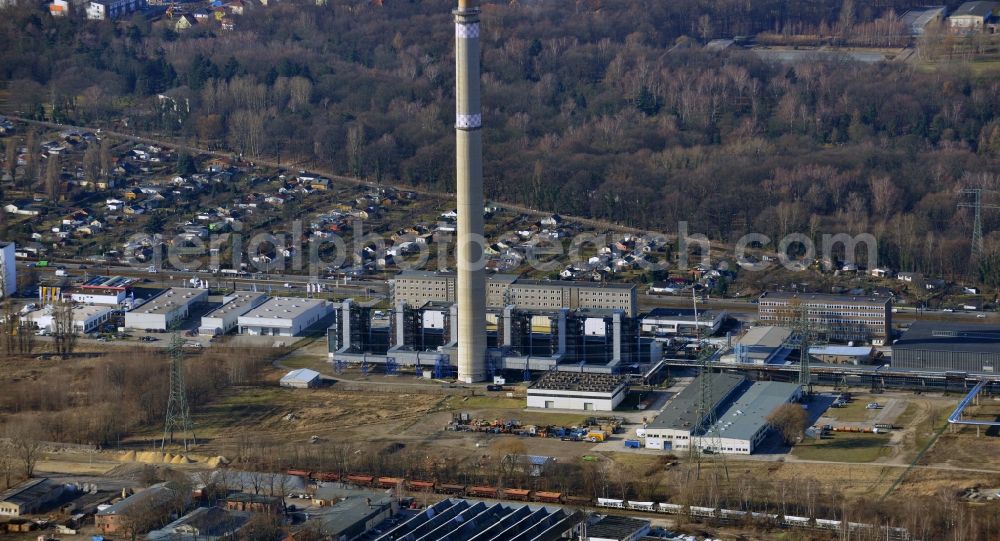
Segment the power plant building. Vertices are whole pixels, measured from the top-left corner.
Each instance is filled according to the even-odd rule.
[[[896,368],[942,372],[994,373],[1000,370],[1000,327],[995,326],[931,321],[917,321],[892,346],[891,367]]]
[[[818,331],[832,341],[843,342],[863,342],[875,345],[883,345],[887,343],[892,329],[892,299],[808,293],[765,292],[758,300],[758,318],[761,322],[772,325],[796,326],[801,320],[802,311],[805,310],[808,321],[814,330]]]

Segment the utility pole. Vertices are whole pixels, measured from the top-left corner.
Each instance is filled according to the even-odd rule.
[[[725,454],[720,452],[720,446],[712,384],[711,352],[703,345],[702,340],[701,328],[698,324],[698,311],[696,294],[692,288],[695,327],[699,346],[698,377],[699,390],[698,401],[696,406],[697,420],[692,429],[688,445],[689,460],[696,462],[696,477],[700,479],[702,464],[705,459],[704,447],[709,447],[711,458],[718,454],[721,458],[727,481],[729,477]],[[695,444],[696,437],[701,444]]]
[[[807,396],[812,393],[809,351],[812,339],[811,334],[811,326],[808,317],[808,313],[807,304],[803,302],[800,306],[801,313],[798,327],[798,331],[800,335],[800,359],[799,384]]]
[[[189,447],[188,432],[191,437],[190,442],[193,446],[196,442],[196,438],[189,412],[189,408],[186,396],[186,387],[183,366],[184,355],[183,346],[183,340],[175,333],[172,338],[168,351],[170,356],[169,395],[165,419],[164,432],[161,442],[161,450],[163,450],[168,439],[172,444],[175,431],[182,433],[184,450],[188,451]]]

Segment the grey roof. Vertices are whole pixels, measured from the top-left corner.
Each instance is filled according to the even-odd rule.
[[[271,319],[292,320],[299,317],[308,311],[318,306],[326,305],[327,301],[320,299],[313,299],[289,297],[271,297],[271,298],[240,316],[240,322],[243,323],[244,319],[248,320],[257,319]]]
[[[237,530],[249,521],[250,514],[243,512],[233,512],[217,507],[199,507],[160,529],[149,532],[146,536],[147,541],[169,540],[173,541],[198,539],[203,541],[207,539],[221,537]]]
[[[173,311],[182,306],[189,305],[199,298],[207,295],[207,290],[202,289],[174,287],[164,291],[140,305],[134,308],[131,312],[138,314],[142,313],[147,314],[166,314]]]
[[[294,382],[301,383],[309,383],[320,377],[319,373],[313,370],[305,368],[299,368],[301,369],[296,369],[289,372],[279,380],[282,383],[290,383]]]
[[[263,297],[267,297],[265,293],[245,292],[241,292],[226,298],[229,298],[224,304],[204,315],[205,318],[222,317],[229,313],[234,312],[238,315],[242,315],[260,303]]]
[[[984,17],[997,8],[997,2],[987,1],[974,1],[970,2],[966,2],[959,6],[950,16],[980,16]]]
[[[381,513],[392,504],[392,497],[385,492],[380,493],[373,491],[348,490],[339,492],[334,497],[328,496],[324,499],[338,499],[336,503],[331,506],[322,508],[318,510],[310,510],[310,520],[318,521],[321,525],[321,531],[337,540],[341,534],[350,534],[352,530],[359,529],[359,524],[364,525]]]
[[[792,329],[787,327],[773,326],[758,326],[750,329],[744,336],[739,339],[738,344],[751,347],[758,347],[756,346],[775,348],[782,346],[792,335]]]
[[[790,401],[798,392],[800,386],[794,383],[772,382],[755,382],[721,414],[717,418],[713,435],[717,435],[721,438],[729,438],[747,440],[751,439],[761,427],[768,424],[767,418],[777,407]],[[706,427],[706,433],[713,432]]]
[[[646,428],[670,428],[695,431],[704,422],[698,413],[698,403],[700,395],[701,378],[708,377],[714,403],[712,409],[717,410],[725,399],[735,390],[747,380],[741,375],[721,373],[708,373],[699,376],[689,385],[672,398],[652,422],[648,424]]]
[[[561,535],[582,522],[586,516],[582,513],[571,513],[561,508],[481,502],[459,499],[448,499],[435,504],[377,538],[376,541],[388,541],[392,539],[420,539],[428,541],[474,541],[496,539],[508,541],[547,541],[560,539]]]
[[[933,321],[917,321],[892,346],[893,350],[918,350],[975,353],[987,353],[1000,354],[1000,327],[989,325],[980,325],[968,323],[948,323]]]
[[[946,8],[943,6],[935,6],[921,9],[909,10],[900,17],[900,22],[914,31],[921,29],[929,22],[935,18],[943,15]]]
[[[132,509],[141,505],[143,509],[151,507],[158,508],[162,507],[166,509],[164,505],[176,496],[177,492],[171,488],[165,483],[158,483],[123,499],[96,514],[104,516],[109,515],[127,514]]]
[[[0,495],[0,501],[21,505],[29,505],[46,496],[53,489],[52,485],[47,478],[36,478],[27,480],[7,490]]]
[[[632,539],[637,532],[648,529],[652,521],[634,518],[615,515],[608,515],[603,517],[595,523],[587,526],[587,536],[595,538],[621,540]]]

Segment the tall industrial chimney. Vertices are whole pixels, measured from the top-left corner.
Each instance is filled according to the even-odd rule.
[[[457,266],[458,343],[458,379],[467,383],[482,381],[486,375],[486,309],[485,274],[483,256],[484,233],[483,218],[484,205],[482,171],[482,153],[480,91],[479,9],[470,5],[474,0],[459,0],[458,8],[454,10],[456,46],[456,164],[458,229]]]

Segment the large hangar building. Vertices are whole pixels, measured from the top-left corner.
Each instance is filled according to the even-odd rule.
[[[930,321],[917,321],[892,346],[891,366],[895,368],[947,372],[951,371],[977,373],[996,373],[1000,367],[1000,327],[984,325]]]

